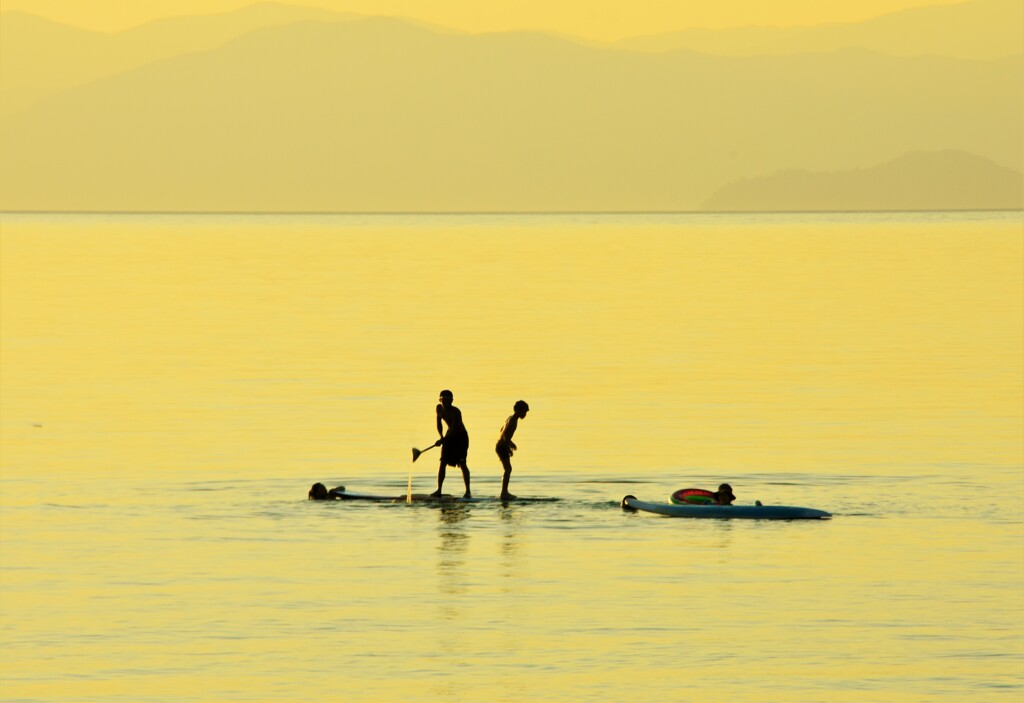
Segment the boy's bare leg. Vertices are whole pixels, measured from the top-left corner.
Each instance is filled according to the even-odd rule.
[[[514,499],[516,497],[508,492],[508,486],[512,469],[510,459],[502,455],[501,460],[504,470],[502,481],[502,487],[500,497],[504,500]]]
[[[437,489],[434,493],[430,494],[433,497],[440,497],[442,494],[442,486],[445,479],[446,473],[446,467],[444,463],[441,463],[439,467],[437,479]]]

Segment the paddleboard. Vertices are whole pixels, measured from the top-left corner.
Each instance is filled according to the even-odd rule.
[[[675,517],[731,519],[757,519],[780,520],[809,519],[828,519],[832,517],[830,513],[812,508],[789,506],[743,505],[705,505],[656,503],[638,500],[635,496],[627,495],[622,500],[622,508],[629,511],[640,511]]]
[[[438,496],[434,496],[427,494],[412,494],[412,502],[419,503],[462,503],[466,504],[485,503],[531,503],[560,501],[558,497],[518,497],[508,500],[504,500],[498,497],[479,497],[465,498],[460,496],[445,494]],[[392,503],[403,503],[408,501],[407,495],[393,496],[353,493],[347,491],[341,486],[332,490],[340,500],[356,500]]]

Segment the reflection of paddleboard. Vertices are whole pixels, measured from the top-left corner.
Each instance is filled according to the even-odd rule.
[[[713,503],[714,493],[704,489],[688,488],[686,489],[680,489],[674,492],[671,496],[671,502],[675,504],[702,504],[704,505]]]
[[[796,519],[830,519],[832,514],[823,511],[804,507],[751,505],[702,505],[655,503],[638,500],[635,496],[626,495],[621,502],[623,509],[631,511],[640,511],[676,517],[734,519],[742,518],[751,519],[791,520]]]
[[[439,496],[432,496],[428,494],[412,494],[412,502],[421,503],[464,503],[468,504],[483,503],[519,503],[552,502],[560,500],[556,497],[519,497],[506,501],[498,497],[478,497],[468,498],[447,494]],[[403,503],[408,501],[407,495],[391,496],[353,493],[347,492],[342,485],[332,490],[340,500],[357,500],[387,503]]]

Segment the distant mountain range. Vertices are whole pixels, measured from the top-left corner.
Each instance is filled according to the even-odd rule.
[[[726,56],[778,55],[825,52],[854,47],[897,56],[933,55],[969,59],[997,58],[1021,53],[1024,48],[1024,4],[1018,0],[977,0],[958,4],[912,8],[858,23],[842,23],[805,27],[750,27],[721,30],[694,29],[654,36],[633,38],[619,43],[619,47],[642,51],[670,51],[685,50]]]
[[[977,0],[960,6],[927,8],[844,28],[801,29],[802,39],[780,55],[730,56],[734,33],[720,34],[719,50],[638,51],[530,33],[470,35],[391,19],[345,17],[318,10],[264,4],[226,15],[166,20],[112,35],[77,30],[19,13],[0,14],[0,210],[503,211],[758,209],[771,210],[835,209],[837,201],[857,204],[839,209],[956,209],[1024,207],[1020,183],[1024,145],[1024,43],[999,40],[1021,3]],[[962,26],[967,16],[990,17],[988,51],[964,57],[980,25]],[[902,52],[883,53],[880,48],[894,21],[906,34]],[[940,53],[933,34],[946,16],[950,55]],[[868,197],[872,183],[888,195]],[[947,188],[957,180],[979,186]]]
[[[252,31],[304,21],[339,21],[355,18],[320,9],[270,3],[259,3],[232,13],[162,19],[122,32],[111,34],[74,28],[18,11],[0,13],[0,115],[26,107],[39,99],[100,78],[132,70],[153,62],[189,53],[213,50]]]

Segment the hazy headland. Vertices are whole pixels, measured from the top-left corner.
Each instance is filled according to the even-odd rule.
[[[78,29],[14,11],[0,16],[0,210],[215,211],[625,211],[903,209],[1010,209],[1024,207],[1024,11],[1019,0],[975,0],[960,5],[925,7],[854,24],[680,32],[610,44],[528,32],[470,34],[410,21],[336,14],[322,10],[264,3],[228,14],[167,19],[111,34]]]

